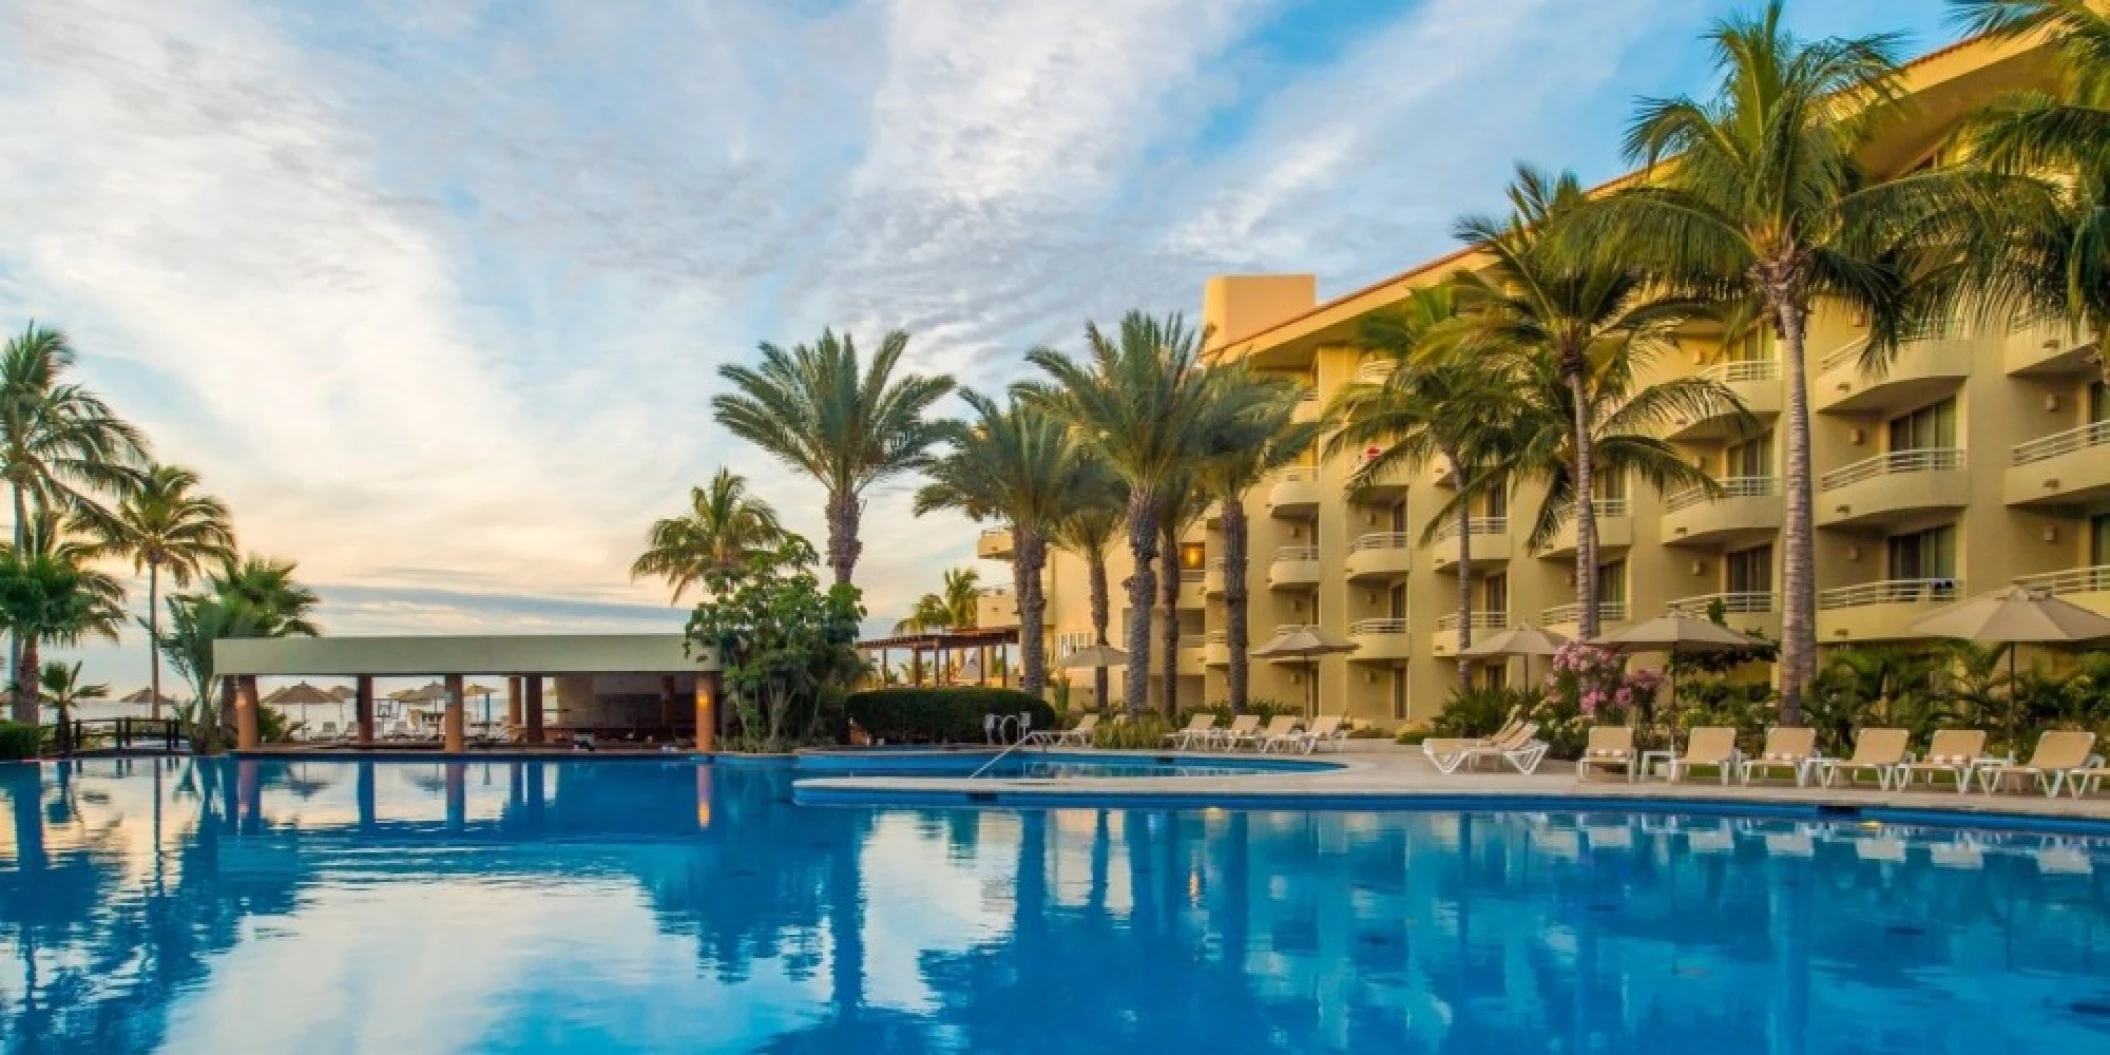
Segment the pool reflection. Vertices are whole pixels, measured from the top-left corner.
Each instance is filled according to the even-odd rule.
[[[963,1050],[1728,1051],[1980,1051],[2034,1045],[2099,1048],[2110,1035],[2110,853],[2072,839],[1862,826],[1590,814],[1409,814],[1111,810],[1032,812],[794,807],[786,774],[655,761],[407,763],[139,760],[0,768],[9,842],[0,848],[0,1039],[8,1050],[290,1049],[523,1050],[674,1047],[792,1051]]]

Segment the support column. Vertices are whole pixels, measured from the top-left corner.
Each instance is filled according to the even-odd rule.
[[[362,746],[372,746],[374,739],[374,678],[369,675],[358,675],[355,681],[355,712],[357,727],[357,743]]]
[[[696,730],[695,737],[696,749],[700,752],[709,752],[715,750],[716,728],[716,707],[714,679],[708,673],[700,672],[695,676],[693,699]]]
[[[523,724],[523,695],[524,689],[522,676],[508,676],[507,683],[508,702],[507,719],[507,729],[512,736],[517,736]]]
[[[920,646],[911,645],[910,682],[914,687],[921,687],[923,683],[923,674],[922,651]]]
[[[444,786],[445,792],[445,824],[448,829],[457,831],[465,827],[466,815],[466,762],[452,761],[445,764]]]
[[[236,699],[235,706],[237,749],[243,751],[253,751],[259,746],[258,695],[257,682],[254,676],[245,675],[236,677]]]
[[[990,662],[991,654],[989,646],[985,643],[979,647],[978,672],[977,684],[984,687],[989,683],[990,673]]]
[[[540,744],[544,742],[544,723],[543,678],[539,675],[525,676],[525,739],[527,743]]]
[[[450,753],[459,753],[465,750],[464,676],[457,674],[447,674],[444,679],[446,697],[443,724],[444,750]]]

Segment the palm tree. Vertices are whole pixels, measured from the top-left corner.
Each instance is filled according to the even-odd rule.
[[[942,575],[940,592],[925,594],[917,600],[909,615],[895,624],[896,633],[926,633],[935,631],[970,629],[978,625],[979,607],[979,573],[972,568],[946,569]],[[943,679],[947,669],[958,669],[957,656],[948,650],[939,654],[940,667],[939,678]]]
[[[1557,404],[1571,414],[1560,456],[1563,470],[1546,478],[1572,488],[1572,509],[1548,507],[1557,517],[1539,527],[1548,534],[1570,515],[1575,518],[1577,542],[1576,586],[1580,636],[1591,639],[1599,634],[1597,574],[1598,544],[1594,503],[1600,458],[1594,442],[1605,415],[1626,409],[1624,386],[1631,386],[1634,366],[1669,347],[1676,328],[1700,309],[1691,300],[1670,296],[1612,257],[1564,255],[1548,234],[1588,204],[1574,173],[1549,174],[1523,165],[1508,193],[1513,210],[1508,218],[1469,217],[1459,221],[1458,235],[1491,258],[1484,269],[1460,272],[1454,279],[1465,316],[1458,329],[1461,354],[1517,358],[1517,371],[1529,378],[1550,369],[1561,387]],[[1653,414],[1664,404],[1685,412],[1713,406],[1715,396],[1739,406],[1725,388],[1695,381],[1660,384],[1640,407]],[[1662,470],[1678,480],[1692,475],[1689,465],[1683,473]]]
[[[1105,556],[1122,529],[1127,501],[1126,484],[1095,458],[1091,462],[1092,478],[1079,486],[1067,511],[1052,532],[1056,544],[1084,559],[1087,569],[1088,602],[1094,645],[1108,646],[1107,631],[1110,619],[1110,587]],[[1109,696],[1109,675],[1105,665],[1094,665],[1094,706],[1104,707]]]
[[[105,547],[111,554],[131,557],[135,570],[145,570],[149,584],[147,628],[150,636],[152,717],[160,718],[161,682],[161,650],[153,643],[160,639],[160,579],[164,571],[176,587],[187,587],[207,562],[225,562],[235,555],[235,539],[227,507],[219,499],[196,492],[200,480],[194,471],[179,466],[154,464],[143,470],[137,490],[123,498],[104,531]]]
[[[69,646],[92,634],[116,640],[116,630],[123,620],[122,608],[99,595],[82,569],[65,557],[8,546],[0,554],[0,626],[16,636],[23,646],[23,670],[40,672],[39,649],[45,642]],[[12,714],[15,722],[34,725],[40,720],[40,677],[18,677],[13,685]]]
[[[1037,348],[1027,358],[1049,376],[1049,381],[1019,386],[1022,394],[1070,424],[1128,486],[1127,527],[1133,573],[1127,582],[1129,620],[1124,685],[1130,713],[1140,713],[1148,699],[1151,613],[1158,589],[1154,566],[1160,537],[1158,519],[1167,486],[1194,460],[1224,413],[1205,382],[1201,352],[1205,335],[1188,329],[1179,315],[1160,320],[1131,311],[1113,336],[1087,325],[1088,358],[1081,362],[1051,348]]]
[[[1225,452],[1211,461],[1205,471],[1204,503],[1219,505],[1222,517],[1226,644],[1228,652],[1227,701],[1234,712],[1243,714],[1250,701],[1250,603],[1248,580],[1250,528],[1244,496],[1274,471],[1295,463],[1313,448],[1324,427],[1318,422],[1298,423],[1293,420],[1300,392],[1286,380],[1254,373],[1241,363],[1216,369],[1213,380],[1223,391],[1219,398],[1249,407],[1233,424],[1240,435],[1233,436]]]
[[[634,561],[630,572],[633,579],[648,575],[666,578],[673,590],[671,601],[677,603],[685,591],[711,574],[741,567],[750,554],[773,547],[785,533],[774,509],[765,501],[748,493],[746,478],[721,467],[706,487],[691,487],[689,511],[678,517],[656,520],[648,534],[648,549]]]
[[[949,438],[950,450],[927,461],[923,468],[931,482],[917,492],[913,509],[918,516],[940,509],[956,509],[976,520],[994,519],[1004,522],[1013,533],[1013,576],[1019,613],[1022,688],[1038,696],[1046,685],[1044,569],[1050,535],[1093,470],[1073,432],[1043,410],[1014,397],[1003,405],[969,389],[960,395],[973,411],[974,417]]]
[[[712,398],[716,419],[728,430],[816,479],[827,493],[828,561],[838,585],[849,585],[862,548],[858,531],[867,487],[914,469],[930,445],[944,436],[943,424],[925,418],[930,408],[954,387],[950,377],[894,376],[909,339],[905,332],[887,333],[868,370],[862,366],[851,336],[825,331],[816,343],[785,350],[766,342],[759,347],[763,358],[758,367],[726,365],[718,372],[738,390]]]
[[[1340,426],[1326,441],[1328,458],[1369,450],[1349,480],[1351,490],[1367,488],[1383,477],[1417,469],[1438,457],[1448,460],[1460,482],[1473,480],[1507,434],[1503,426],[1514,416],[1515,393],[1500,370],[1481,357],[1456,353],[1456,342],[1461,329],[1456,286],[1444,285],[1412,291],[1400,306],[1367,319],[1360,329],[1361,348],[1391,367],[1382,383],[1350,383],[1337,394],[1326,415]],[[1471,505],[1460,503],[1455,515],[1459,552],[1457,599],[1459,649],[1472,645]],[[1424,532],[1422,543],[1432,542],[1447,522],[1433,517]],[[1470,671],[1471,660],[1461,660],[1461,678]]]
[[[62,732],[69,726],[71,713],[74,707],[85,702],[107,699],[110,691],[107,684],[85,682],[82,675],[83,664],[79,662],[68,664],[56,660],[44,664],[39,682],[44,699],[48,699],[57,712],[57,723]]]
[[[218,749],[232,720],[233,677],[222,684],[215,671],[214,646],[218,640],[265,636],[258,612],[244,602],[205,594],[181,594],[168,598],[166,628],[156,640],[157,647],[176,670],[191,682],[193,698],[179,705],[179,717],[190,727],[194,748],[202,754]]]
[[[1187,471],[1175,475],[1161,491],[1161,504],[1156,517],[1159,533],[1158,551],[1163,557],[1163,571],[1157,580],[1163,620],[1158,624],[1162,654],[1160,674],[1160,707],[1169,719],[1178,711],[1178,646],[1181,630],[1178,614],[1183,572],[1177,560],[1184,534],[1204,516],[1213,499],[1204,476],[1212,464],[1197,458]]]
[[[1581,253],[1640,264],[1658,279],[1730,302],[1756,303],[1782,346],[1786,395],[1784,413],[1783,641],[1780,659],[1783,722],[1800,722],[1805,690],[1816,672],[1813,502],[1805,344],[1808,321],[1818,301],[1830,301],[1869,319],[1863,363],[1874,368],[1894,351],[1920,309],[1898,263],[1868,250],[1862,232],[1886,226],[1879,215],[1896,197],[1873,186],[1854,158],[1875,123],[1892,113],[1901,86],[1893,35],[1799,41],[1782,26],[1780,0],[1773,0],[1759,16],[1725,18],[1708,33],[1722,77],[1713,99],[1703,102],[1684,97],[1644,101],[1626,139],[1627,154],[1645,165],[1650,180],[1604,199],[1564,235]]]
[[[98,496],[127,493],[137,481],[136,466],[145,459],[146,443],[137,429],[118,418],[96,394],[64,378],[77,359],[64,333],[30,324],[0,350],[0,474],[9,488],[14,520],[13,545],[22,547],[33,507],[78,516],[96,525],[108,522],[109,514],[98,501]],[[21,641],[11,643],[11,683],[21,681]]]
[[[252,621],[256,632],[245,636],[261,637],[320,636],[321,630],[311,617],[321,601],[318,594],[295,580],[297,562],[252,554],[237,561],[231,557],[223,562],[220,571],[211,577],[208,588],[216,599],[247,614]]]

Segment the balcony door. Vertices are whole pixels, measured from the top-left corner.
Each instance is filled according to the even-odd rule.
[[[1956,531],[1952,524],[1917,532],[1891,536],[1888,540],[1889,577],[1894,580],[1950,580],[1956,578]]]
[[[1482,579],[1480,590],[1479,608],[1488,618],[1490,625],[1506,625],[1507,601],[1508,597],[1507,582],[1507,574],[1503,572],[1490,573]]]
[[[1396,583],[1389,588],[1388,595],[1388,614],[1391,619],[1404,620],[1408,615],[1407,589],[1405,583]]]
[[[1939,449],[1954,449],[1957,445],[1957,415],[1956,400],[1951,397],[1891,420],[1888,426],[1890,452]]]
[[[2089,565],[2095,567],[2110,565],[2110,514],[2098,514],[2090,518],[2089,527]]]
[[[1773,546],[1769,544],[1729,553],[1725,560],[1725,591],[1731,594],[1757,594],[1770,595],[1773,590]]]
[[[1608,606],[1624,606],[1627,602],[1627,562],[1623,559],[1601,563],[1598,567],[1597,589],[1600,611]]]
[[[1773,475],[1772,438],[1769,434],[1747,442],[1730,445],[1725,451],[1725,478],[1767,478]]]
[[[2088,424],[2095,425],[2110,423],[2110,385],[2098,379],[2089,385],[2087,400]]]

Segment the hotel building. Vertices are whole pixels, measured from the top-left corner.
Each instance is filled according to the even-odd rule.
[[[1985,333],[1967,327],[1907,346],[1880,375],[1859,369],[1864,332],[1846,315],[1821,311],[1811,324],[1805,357],[1812,411],[1819,646],[1909,640],[1914,621],[1956,598],[2020,581],[2110,614],[2110,407],[2097,352],[2054,327]],[[1425,465],[1351,501],[1343,487],[1356,458],[1312,459],[1277,474],[1245,497],[1252,527],[1249,573],[1253,646],[1282,626],[1316,624],[1360,647],[1317,664],[1322,709],[1386,724],[1433,717],[1458,680],[1457,576],[1470,578],[1476,638],[1524,621],[1573,637],[1576,633],[1573,524],[1539,549],[1525,543],[1540,496],[1524,490],[1474,510],[1469,567],[1461,562],[1454,524],[1424,546],[1423,531],[1452,486],[1448,465]],[[1604,479],[1595,498],[1601,542],[1601,618],[1607,631],[1675,609],[1725,612],[1729,625],[1780,636],[1782,367],[1771,334],[1726,345],[1717,331],[1695,330],[1651,366],[1657,377],[1703,373],[1735,390],[1757,421],[1754,429],[1724,418],[1680,422],[1664,437],[1719,481],[1727,494],[1655,493],[1638,480]],[[1385,367],[1357,350],[1360,321],[1477,260],[1460,252],[1324,302],[1311,275],[1221,275],[1206,282],[1200,316],[1217,337],[1209,355],[1297,378],[1307,387],[1302,413],[1315,414],[1345,382],[1380,378]],[[1862,161],[1875,174],[1895,175],[1934,162],[1956,120],[2001,91],[2048,82],[2047,55],[2026,45],[1970,41],[1921,58],[1906,71],[1912,105],[1867,147]],[[1185,581],[1175,613],[1181,632],[1174,662],[1182,706],[1224,700],[1226,668],[1220,526],[1214,513],[1188,530],[1174,561]],[[1050,638],[1058,655],[1091,639],[1084,562],[1074,554],[1052,551],[1048,579]],[[1252,697],[1301,702],[1309,690],[1305,665],[1252,661]],[[1109,554],[1115,616],[1108,637],[1122,642],[1126,547]],[[1006,587],[984,597],[983,627],[1016,625],[1016,610]],[[980,558],[1008,559],[1009,536],[1000,530],[981,537]],[[1073,673],[1073,702],[1088,699],[1091,678]],[[1512,683],[1525,674],[1520,660],[1505,669]]]

